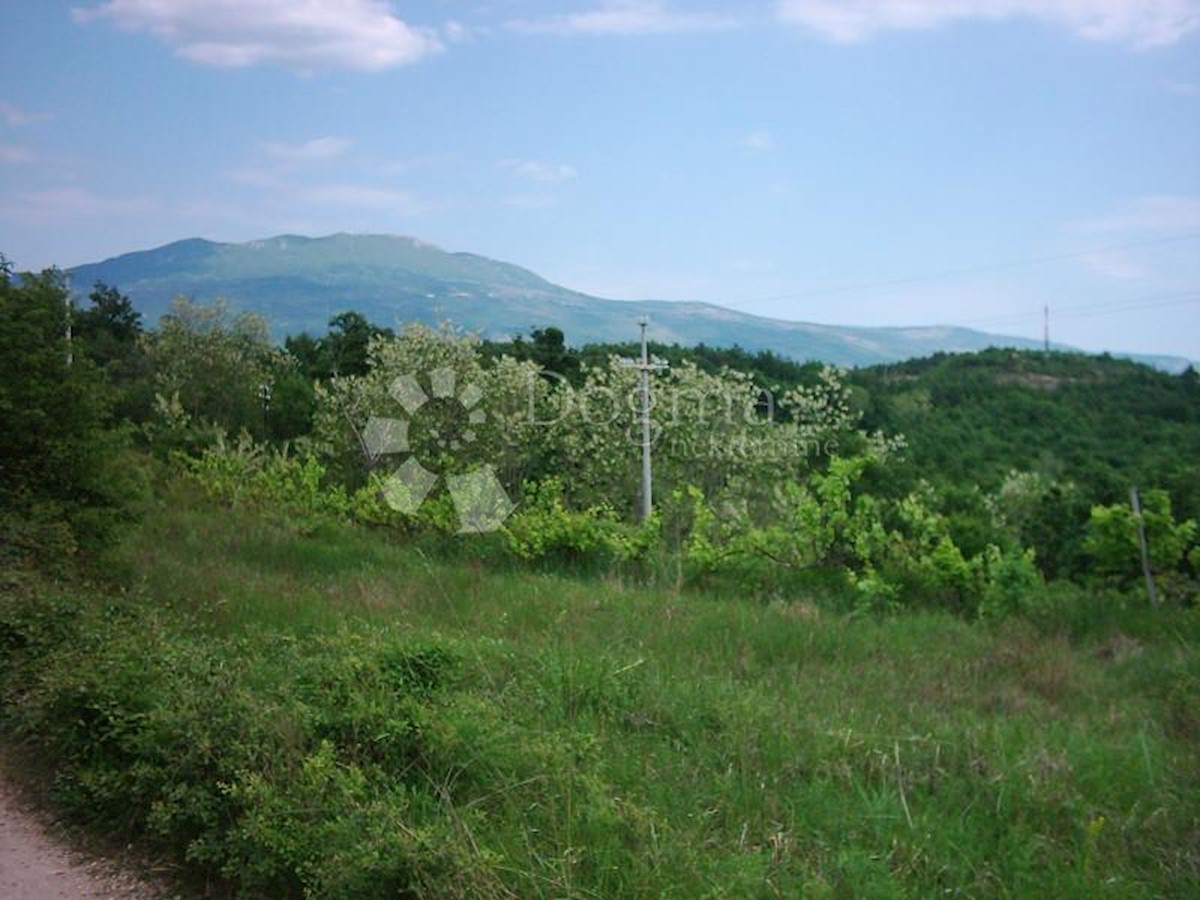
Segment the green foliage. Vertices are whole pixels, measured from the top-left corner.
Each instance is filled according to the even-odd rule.
[[[530,353],[524,342],[512,345],[527,358],[485,353],[476,340],[412,325],[393,339],[380,338],[372,344],[370,367],[366,375],[335,379],[318,391],[314,434],[319,450],[346,484],[358,484],[389,461],[372,457],[364,436],[373,418],[407,418],[409,451],[425,466],[442,472],[494,465],[502,482],[518,497],[525,482],[557,477],[564,488],[567,507],[578,509],[612,507],[619,515],[631,517],[640,486],[638,374],[615,356],[575,372],[555,332],[539,330]],[[692,483],[711,495],[739,493],[757,507],[769,502],[770,486],[824,466],[838,448],[889,452],[899,443],[861,432],[847,392],[835,370],[824,368],[808,383],[768,399],[748,375],[729,370],[708,372],[685,362],[655,380],[652,420],[656,481],[663,496]],[[453,426],[444,407],[429,401],[407,415],[390,393],[398,379],[415,378],[426,392],[432,371],[451,369],[459,390],[468,384],[477,392],[482,419],[470,427],[471,438],[449,454],[435,439]],[[534,360],[570,371],[570,378]]]
[[[564,332],[557,327],[550,326],[543,328],[531,328],[528,340],[520,336],[509,342],[484,341],[480,349],[486,358],[497,359],[507,355],[519,360],[530,360],[537,364],[543,371],[565,379],[569,383],[577,386],[581,383],[583,359],[580,352],[566,346]]]
[[[683,554],[692,577],[702,581],[714,575],[768,594],[798,589],[812,572],[825,572],[825,591],[836,590],[837,579],[857,597],[860,606],[881,612],[916,606],[935,607],[968,616],[1000,617],[1025,611],[1043,588],[1033,551],[989,544],[970,556],[955,542],[950,519],[936,509],[936,497],[928,485],[896,501],[882,500],[860,490],[866,474],[879,457],[833,458],[825,472],[813,473],[806,484],[786,483],[777,487],[775,508],[764,524],[755,524],[742,507],[729,506],[718,512],[694,486],[688,493],[693,504],[693,525]]]
[[[1045,592],[1045,585],[1038,570],[1034,551],[1030,549],[1020,552],[1005,552],[994,546],[990,546],[983,557],[985,585],[980,606],[980,616],[995,619],[1016,615],[1030,615],[1041,602]]]
[[[125,519],[128,498],[121,493],[131,483],[120,475],[124,435],[106,431],[111,398],[99,370],[67,340],[67,291],[61,273],[49,270],[10,277],[6,270],[0,278],[0,556],[29,560],[44,566],[68,568],[78,549],[94,556],[108,543],[116,526]]]
[[[905,441],[862,428],[866,411],[878,420],[890,382],[860,378],[855,388],[831,368],[790,366],[768,356],[699,348],[691,358],[678,348],[670,372],[655,376],[652,427],[657,495],[667,501],[661,531],[671,536],[669,547],[627,526],[640,488],[637,374],[616,357],[568,349],[560,331],[537,328],[530,341],[486,345],[451,331],[411,326],[397,336],[374,329],[360,316],[337,316],[326,340],[297,339],[293,348],[311,367],[338,347],[368,347],[365,360],[317,387],[313,436],[304,453],[320,461],[322,484],[344,486],[333,502],[343,516],[412,533],[454,534],[458,520],[443,484],[413,513],[397,514],[388,475],[400,458],[373,454],[368,435],[380,420],[405,421],[408,454],[437,475],[492,467],[519,508],[502,537],[508,552],[521,560],[603,563],[645,558],[655,547],[680,554],[675,573],[702,583],[775,596],[817,582],[837,592],[847,588],[871,607],[930,605],[971,616],[1012,614],[1032,602],[1044,579],[1080,574],[1084,565],[1083,533],[1089,504],[1084,490],[1043,468],[1009,469],[993,490],[945,478],[919,479],[921,447],[904,452]],[[963,386],[949,383],[957,361],[938,359],[894,375],[926,399],[911,408],[924,417],[948,402],[984,395],[987,385],[1059,395],[1086,380],[1070,374],[1076,361],[986,353],[971,359]],[[210,442],[185,404],[174,397],[159,401],[166,419]],[[433,372],[452,372],[455,397],[431,397]],[[418,408],[403,408],[397,384],[417,385],[427,396]],[[474,412],[468,427],[456,398],[465,391]],[[787,380],[768,396],[760,383],[768,374]],[[754,366],[754,376],[722,367],[729,359]],[[470,435],[450,445],[446,434]]]
[[[333,319],[329,336],[273,348],[260,321],[180,300],[159,331],[145,336],[125,297],[101,284],[76,320],[76,360],[67,365],[65,292],[55,272],[13,280],[6,270],[0,288],[2,565],[34,559],[47,567],[110,532],[115,497],[144,493],[145,467],[119,452],[104,385],[151,378],[159,396],[144,432],[158,451],[181,450],[154,518],[111,558],[128,589],[114,594],[50,584],[0,568],[0,700],[5,728],[55,761],[58,799],[78,815],[122,836],[139,837],[249,896],[373,897],[930,895],[936,893],[1150,896],[1195,893],[1197,626],[1194,607],[1147,612],[1119,588],[1139,577],[1135,519],[1117,489],[1135,468],[1164,487],[1144,493],[1144,518],[1156,569],[1184,585],[1200,571],[1196,522],[1176,519],[1168,487],[1191,512],[1195,376],[1173,382],[1115,362],[989,354],[850,375],[737,351],[674,349],[670,372],[653,376],[657,515],[646,525],[629,525],[640,479],[636,373],[609,352],[571,350],[555,328],[491,348],[446,329],[409,328],[396,337],[349,313]],[[376,417],[410,417],[407,451],[441,475],[492,465],[519,504],[498,534],[448,542],[460,525],[450,494],[439,487],[411,514],[396,511],[390,454],[373,454],[364,435]],[[1166,449],[1095,457],[1098,397],[1153,408]],[[430,389],[431,372],[453,373],[456,398],[472,385],[486,414],[457,447],[445,440],[463,412]],[[418,411],[399,404],[396,382],[411,376],[433,395]],[[1086,555],[1105,581],[1087,589],[1045,579],[1080,573]],[[903,441],[869,429],[903,424],[915,439],[905,459]],[[1045,420],[1064,431],[1031,452]],[[837,607],[902,616],[831,616]],[[512,563],[547,567],[558,576],[534,577]],[[501,556],[507,575],[480,564]]]
[[[114,287],[98,281],[89,296],[90,306],[72,313],[73,346],[80,355],[85,356],[101,370],[113,393],[112,415],[115,420],[143,423],[150,419],[154,406],[154,387],[150,361],[146,353],[146,336],[143,330],[141,315],[134,308],[131,301]]]
[[[1115,593],[1054,586],[1031,612],[1038,627],[1019,620],[973,626],[939,613],[860,619],[836,616],[807,602],[727,600],[465,566],[334,524],[309,537],[243,508],[211,508],[176,484],[124,551],[137,562],[139,590],[110,595],[6,576],[0,596],[0,696],[4,726],[56,767],[56,794],[69,811],[122,840],[140,838],[220,891],[214,877],[245,897],[602,897],[962,895],[1191,896],[1199,887],[1195,865],[1198,620],[1191,609],[1150,610]],[[1022,596],[1030,560],[989,555],[984,564],[1012,598]]]
[[[636,527],[624,524],[611,506],[603,505],[577,511],[565,508],[563,483],[554,478],[543,482],[526,484],[522,506],[504,523],[501,530],[509,549],[517,558],[527,561],[547,559],[569,564],[587,561],[630,561],[644,559],[657,543],[660,524],[655,520]]]
[[[148,340],[146,350],[154,374],[158,413],[148,430],[154,448],[165,454],[176,449],[194,453],[208,444],[216,432],[235,434],[245,430],[254,436],[284,439],[296,436],[292,428],[306,428],[309,397],[293,358],[272,346],[264,319],[247,313],[231,316],[227,302],[220,300],[206,306],[178,296]]]
[[[357,489],[373,471],[384,471],[399,461],[373,454],[364,436],[371,419],[409,419],[408,441],[411,454],[425,465],[440,472],[464,471],[488,464],[495,467],[504,483],[519,486],[536,462],[535,439],[539,428],[527,410],[537,413],[548,389],[533,365],[506,358],[485,370],[479,358],[477,340],[456,335],[448,329],[436,331],[414,324],[394,338],[378,337],[370,345],[370,368],[366,375],[337,378],[317,388],[313,433],[314,446],[342,482]],[[476,401],[486,418],[470,425],[471,438],[452,452],[441,444],[443,434],[465,430],[461,418],[464,405],[451,398],[432,398],[410,416],[391,393],[397,378],[412,378],[428,396],[432,389],[430,377],[436,369],[453,372],[456,397],[468,388],[479,392]]]
[[[688,492],[694,503],[694,526],[686,548],[686,560],[695,575],[724,571],[762,589],[774,582],[786,582],[787,574],[821,568],[839,571],[857,559],[869,563],[867,556],[861,554],[879,523],[870,516],[875,511],[868,501],[857,503],[851,490],[872,460],[864,457],[846,459],[835,457],[830,461],[827,472],[814,473],[806,484],[787,482],[776,486],[772,512],[763,524],[756,524],[744,505],[728,504],[718,512],[708,503],[699,489],[692,487]]]
[[[999,489],[989,497],[993,521],[1018,544],[1033,549],[1040,569],[1049,580],[1084,571],[1082,542],[1090,508],[1082,490],[1072,482],[1060,482],[1040,473],[1012,471],[1006,476]]]
[[[1128,583],[1141,576],[1141,562],[1137,518],[1130,504],[1093,507],[1084,546],[1099,573]],[[1184,563],[1185,555],[1197,536],[1197,525],[1194,520],[1176,521],[1171,508],[1171,499],[1165,491],[1157,489],[1146,492],[1141,498],[1142,515],[1151,564],[1155,572],[1166,573],[1178,571]]]
[[[222,438],[195,457],[177,456],[178,465],[205,488],[210,496],[223,502],[251,507],[303,522],[345,517],[353,507],[352,499],[339,486],[328,483],[324,466],[312,455],[299,455],[257,444],[244,435],[232,444]]]
[[[84,351],[101,369],[113,366],[129,366],[139,351],[139,342],[143,333],[140,314],[134,308],[129,298],[121,294],[117,288],[98,282],[89,296],[90,306],[73,315],[73,335],[81,342]]]
[[[287,337],[285,347],[297,360],[307,380],[328,380],[334,377],[365,375],[369,368],[369,351],[371,340],[394,337],[393,330],[372,325],[360,312],[346,311],[333,316],[328,323],[328,332],[324,337],[314,338],[306,333]]]
[[[491,860],[457,841],[456,822],[440,814],[437,791],[460,764],[453,757],[458,725],[441,708],[453,700],[442,691],[456,664],[453,648],[391,636],[378,629],[350,628],[303,643],[262,634],[221,640],[188,633],[180,620],[133,604],[84,611],[83,620],[72,622],[76,604],[55,596],[49,615],[30,597],[2,609],[3,631],[20,650],[0,668],[7,697],[23,696],[9,727],[55,756],[61,768],[55,791],[68,810],[94,824],[135,834],[237,882],[243,896],[312,896],[348,898],[410,894],[426,885],[489,884]]]
[[[1122,503],[1132,484],[1154,485],[1169,490],[1183,516],[1200,516],[1200,485],[1190,461],[1200,457],[1200,393],[1193,378],[1173,376],[1136,363],[1104,356],[995,349],[969,354],[937,354],[929,358],[855,370],[848,381],[867,393],[865,425],[909,438],[908,460],[916,476],[951,484],[977,483],[990,493],[1000,487],[1012,471],[1026,472],[1080,493],[1078,505],[1072,497],[1054,513],[1070,535],[1087,520],[1087,505]],[[1070,548],[1038,547],[1039,565],[1067,565],[1071,575],[1081,571],[1082,560]]]

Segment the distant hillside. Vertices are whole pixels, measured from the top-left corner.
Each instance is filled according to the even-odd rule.
[[[178,293],[206,302],[222,295],[236,307],[264,314],[278,337],[303,331],[322,334],[330,316],[352,308],[382,326],[415,320],[430,323],[445,319],[500,341],[536,326],[559,326],[573,343],[625,341],[635,334],[636,316],[651,316],[655,340],[683,345],[740,346],[750,350],[770,350],[788,358],[856,365],[902,360],[943,351],[972,351],[992,346],[1037,347],[1036,341],[952,327],[904,328],[843,327],[769,319],[702,303],[654,301],[625,302],[594,297],[555,285],[520,267],[468,253],[451,253],[409,237],[338,234],[320,238],[285,235],[237,245],[193,238],[71,269],[75,289],[84,293],[96,280],[120,287],[153,325]],[[1154,360],[1166,368],[1182,368],[1186,360]]]
[[[1175,376],[1123,359],[1068,353],[1049,354],[995,350],[970,355],[947,355],[855,370],[849,380],[864,392],[867,426],[907,436],[909,457],[922,476],[960,483],[973,483],[994,489],[1010,470],[1033,471],[1078,484],[1093,500],[1122,501],[1133,484],[1168,488],[1185,515],[1200,516],[1200,379],[1192,372]]]

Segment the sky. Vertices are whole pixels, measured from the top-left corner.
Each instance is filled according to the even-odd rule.
[[[1200,360],[1200,0],[328,0],[2,0],[6,43],[0,58],[0,252],[22,269],[76,265],[189,237],[241,242],[279,234],[394,233],[515,263],[567,287],[617,299],[701,300],[760,315],[832,324],[915,326],[950,324],[1040,338],[1048,305],[1052,340],[1084,349],[1173,354]]]

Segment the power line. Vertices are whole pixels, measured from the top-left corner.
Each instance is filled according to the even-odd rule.
[[[1067,260],[1084,258],[1100,253],[1150,247],[1191,240],[1200,239],[1200,231],[1184,234],[1098,247],[1083,251],[1077,251],[976,266],[959,268],[921,275],[790,292],[741,302],[739,306],[783,300],[844,293],[928,282],[968,275],[1002,271]]]
[[[1088,311],[1076,313],[1066,317],[1073,318],[1085,318],[1106,315],[1117,312],[1122,312],[1139,309],[1157,308],[1200,303],[1200,294],[1190,299],[1184,299],[1154,303],[1133,303],[1106,310]]]
[[[1200,303],[1200,290],[1186,291],[1154,296],[1137,300],[1124,299],[1099,303],[1057,307],[1053,307],[1054,319],[1069,318],[1081,318],[1140,309],[1156,308]],[[947,323],[948,325],[965,327],[983,325],[991,327],[1007,324],[1014,324],[1028,321],[1042,315],[1031,308],[1028,312],[1007,314],[963,320]]]

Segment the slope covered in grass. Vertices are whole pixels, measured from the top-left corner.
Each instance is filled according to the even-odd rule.
[[[835,617],[808,603],[729,601],[482,567],[396,545],[369,531],[332,525],[308,528],[253,513],[212,507],[182,486],[173,488],[119,551],[128,586],[124,591],[64,587],[10,573],[0,606],[0,660],[6,728],[38,746],[58,766],[57,795],[74,813],[112,830],[142,837],[201,872],[218,872],[247,896],[586,897],[926,896],[959,890],[969,895],[1184,896],[1200,889],[1199,621],[1195,611],[1136,611],[1114,597],[1065,596],[1038,621],[986,626],[943,616],[910,615],[881,620]]]

